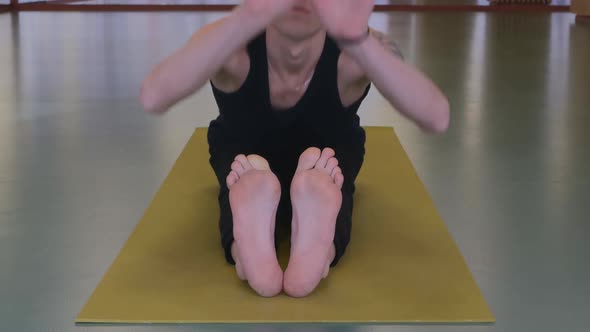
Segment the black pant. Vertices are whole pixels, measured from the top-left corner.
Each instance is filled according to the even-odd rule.
[[[275,232],[276,247],[281,240],[285,230],[290,231],[292,216],[290,193],[290,186],[298,163],[299,157],[307,148],[312,147],[323,149],[328,147],[334,149],[344,176],[344,183],[342,189],[342,204],[336,223],[334,242],[336,254],[331,266],[335,266],[344,254],[351,238],[353,205],[353,197],[355,190],[355,180],[363,164],[365,151],[364,147],[365,139],[365,134],[362,128],[356,128],[355,132],[340,135],[332,133],[295,126],[281,128],[263,133],[252,131],[238,134],[234,131],[229,135],[220,134],[222,130],[212,125],[209,130],[210,163],[217,177],[220,188],[218,199],[220,212],[219,226],[222,247],[225,253],[226,260],[231,264],[235,264],[231,254],[231,247],[234,241],[233,230],[233,220],[226,179],[231,170],[231,166],[236,156],[241,154],[245,155],[256,154],[265,158],[269,163],[272,171],[278,178],[281,184],[281,197],[277,212]]]

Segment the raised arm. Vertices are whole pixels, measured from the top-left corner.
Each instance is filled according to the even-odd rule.
[[[276,18],[292,8],[294,0],[246,0],[234,9],[229,16],[220,20],[205,26],[195,33],[185,45],[156,66],[143,82],[140,95],[140,101],[145,110],[152,113],[163,113],[180,101],[200,89],[211,79],[223,85],[230,86],[235,78],[235,66],[236,62],[244,61],[243,47]]]
[[[312,0],[321,19],[328,32],[339,42],[344,54],[350,58],[354,64],[347,74],[352,85],[357,85],[360,89],[364,89],[368,83],[372,82],[382,95],[402,114],[413,121],[422,129],[430,133],[442,133],[446,131],[449,125],[449,104],[447,99],[434,83],[417,69],[403,61],[396,47],[385,39],[383,35],[374,31],[368,34],[368,21],[374,6],[374,0]]]
[[[355,84],[363,87],[371,81],[382,95],[402,114],[413,121],[424,131],[437,134],[445,132],[449,127],[450,109],[448,100],[434,83],[416,68],[404,62],[397,48],[379,32],[373,32],[367,39],[357,44],[348,45],[343,47],[344,52],[352,58],[358,65],[362,72]]]

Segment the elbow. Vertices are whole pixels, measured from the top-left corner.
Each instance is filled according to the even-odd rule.
[[[432,115],[429,122],[428,126],[428,131],[433,134],[443,134],[447,132],[449,128],[450,124],[450,105],[449,101],[446,97],[442,96],[433,102],[432,106],[429,111]]]
[[[141,88],[140,95],[140,101],[141,105],[146,112],[152,114],[157,114],[162,113],[161,107],[159,105],[158,99],[158,94],[155,89],[150,85],[152,85],[148,79],[143,84]]]

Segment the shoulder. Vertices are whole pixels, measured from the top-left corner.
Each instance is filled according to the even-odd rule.
[[[215,74],[211,80],[214,86],[225,93],[230,93],[235,92],[243,86],[248,77],[252,68],[253,61],[262,54],[266,49],[266,40],[265,42],[266,31],[264,31],[253,38],[241,48],[234,52],[222,66],[220,70]]]
[[[233,53],[230,57],[214,75],[211,79],[212,84],[218,89],[224,92],[229,93],[237,91],[244,83],[248,75],[250,68],[250,57],[247,48],[242,48]]]

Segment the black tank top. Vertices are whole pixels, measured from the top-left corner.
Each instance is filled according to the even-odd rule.
[[[236,92],[226,93],[218,89],[211,83],[213,94],[219,109],[219,117],[210,123],[209,134],[210,142],[258,140],[270,135],[274,136],[289,132],[306,133],[323,136],[327,135],[331,137],[364,138],[358,114],[358,109],[370,90],[370,84],[359,100],[347,107],[342,104],[338,89],[337,78],[338,62],[341,52],[334,40],[327,36],[321,56],[306,91],[297,103],[289,109],[276,109],[271,105],[266,42],[266,33],[261,33],[246,46],[250,61],[250,68],[246,80]]]

